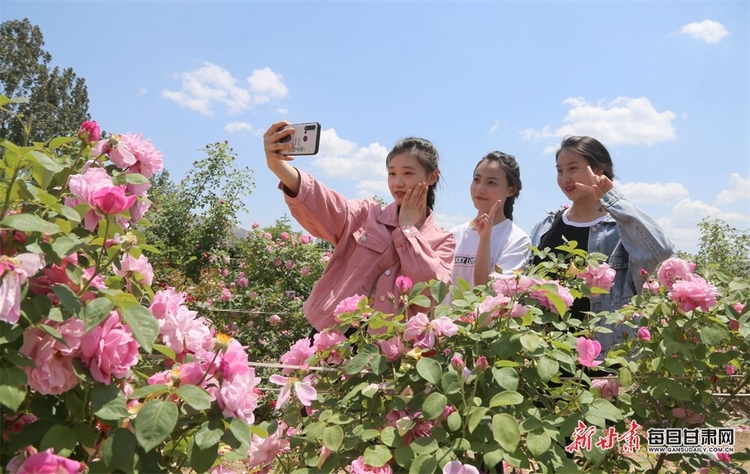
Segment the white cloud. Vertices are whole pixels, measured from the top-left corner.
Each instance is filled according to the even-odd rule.
[[[138,91],[138,94],[141,95],[145,95],[147,92],[147,88],[143,87],[140,87]]]
[[[451,215],[439,213],[434,213],[434,219],[438,226],[442,228],[447,231],[456,226],[464,223],[468,221],[475,216]]]
[[[381,198],[387,203],[393,201],[388,186],[387,180],[383,179],[384,180],[365,180],[359,181],[356,185],[357,192],[356,195],[357,198],[366,199],[371,198],[376,195]]]
[[[254,129],[250,123],[244,122],[229,122],[224,128],[224,130],[230,133],[234,133],[244,131],[249,132],[253,134],[258,135],[262,133],[262,130],[258,130]]]
[[[674,182],[661,184],[661,182],[651,183],[640,182],[622,183],[617,182],[617,187],[632,201],[636,203],[672,202],[689,197],[689,191],[683,184]]]
[[[203,67],[176,75],[181,81],[182,89],[178,91],[170,90],[162,90],[161,95],[166,98],[173,101],[182,106],[206,115],[213,115],[213,105],[218,104],[224,105],[230,114],[237,113],[247,109],[256,104],[268,102],[272,98],[280,98],[286,96],[288,91],[282,80],[282,76],[273,72],[270,68],[254,70],[252,76],[247,78],[251,90],[244,89],[238,85],[238,80],[226,69],[210,62],[204,61]]]
[[[737,173],[732,173],[729,181],[730,189],[721,191],[717,196],[713,204],[717,206],[729,204],[742,200],[750,201],[750,175],[746,179]]]
[[[687,112],[683,112],[681,115],[681,118],[683,121],[688,119],[689,117],[688,113]]]
[[[637,98],[619,97],[607,103],[601,101],[596,104],[588,103],[584,98],[568,98],[562,103],[571,107],[563,119],[564,125],[556,129],[546,125],[540,130],[526,129],[519,132],[525,140],[543,140],[553,138],[559,139],[568,135],[586,135],[595,137],[607,146],[625,144],[639,144],[644,143],[650,145],[675,138],[675,128],[672,122],[677,115],[669,110],[658,112],[646,97]],[[544,150],[556,149],[549,146]]]
[[[283,82],[283,76],[274,72],[270,68],[266,67],[262,69],[254,70],[252,75],[246,79],[250,85],[252,91],[256,94],[254,98],[255,103],[264,103],[269,101],[273,98],[282,98],[288,95],[288,90],[286,86]]]
[[[385,160],[388,150],[377,142],[364,147],[358,146],[355,142],[339,137],[333,128],[321,131],[321,142],[318,154],[311,164],[321,170],[329,177],[349,179],[362,182],[382,179],[387,176],[385,164]]]
[[[700,22],[692,22],[681,27],[680,32],[681,33],[710,44],[717,44],[730,34],[723,24],[707,19]]]
[[[691,252],[696,252],[700,235],[698,224],[705,218],[718,218],[730,225],[743,228],[747,227],[750,222],[750,215],[728,211],[724,211],[717,207],[698,201],[686,198],[679,201],[673,208],[670,215],[657,220],[676,244],[676,249]]]
[[[289,112],[289,110],[285,108],[278,108],[277,111],[280,114],[288,114]]]
[[[496,121],[490,128],[489,130],[489,134],[492,134],[500,128],[501,124],[501,122],[500,121]]]

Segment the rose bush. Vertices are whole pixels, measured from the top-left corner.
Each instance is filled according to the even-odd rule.
[[[147,244],[137,224],[148,208],[148,179],[162,168],[161,153],[139,134],[117,134],[99,140],[99,127],[92,122],[84,124],[76,137],[62,137],[24,147],[0,140],[4,152],[0,164],[0,323],[0,466],[12,472],[171,472],[220,470],[220,445],[225,458],[245,460],[253,470],[266,470],[281,442],[276,424],[254,424],[258,380],[241,344],[229,336],[216,332],[207,320],[185,306],[186,295],[168,287],[152,292],[153,269],[144,252],[157,252]],[[11,101],[0,95],[0,110]]]
[[[442,282],[403,285],[398,315],[387,315],[374,311],[363,297],[348,298],[340,311],[338,331],[357,328],[349,339],[327,332],[297,341],[282,360],[298,369],[287,369],[287,379],[307,385],[282,408],[284,425],[296,428],[287,438],[292,449],[281,455],[277,469],[287,472],[487,472],[502,463],[534,472],[581,471],[611,472],[680,470],[689,472],[725,469],[750,458],[750,451],[719,457],[696,454],[645,455],[647,429],[667,427],[724,427],[729,421],[723,406],[736,394],[750,385],[750,288],[747,281],[732,280],[724,293],[696,273],[690,263],[674,259],[663,264],[657,279],[646,275],[644,292],[619,312],[587,315],[583,321],[570,317],[568,310],[574,297],[598,297],[613,281],[602,255],[588,255],[572,243],[549,253],[552,259],[530,270],[528,274],[498,275],[487,287],[452,286],[453,307],[440,304],[448,290]],[[626,340],[602,355],[596,335],[610,330],[603,323],[636,327],[639,337]],[[403,316],[411,305],[431,308],[407,321]],[[726,391],[729,397],[713,397],[715,391]]]

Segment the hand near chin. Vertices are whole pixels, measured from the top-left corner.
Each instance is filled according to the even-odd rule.
[[[418,183],[414,189],[407,190],[403,203],[400,208],[399,215],[399,225],[403,227],[412,226],[420,228],[427,216],[427,207],[426,203],[428,187],[426,183]]]
[[[475,229],[479,235],[480,239],[488,238],[491,234],[491,230],[493,226],[494,221],[494,217],[502,204],[502,200],[497,200],[493,206],[488,213],[483,214],[474,220],[474,225]]]
[[[587,171],[592,184],[588,185],[577,183],[575,184],[579,187],[586,188],[598,200],[602,198],[606,193],[613,189],[614,185],[610,179],[604,175],[598,175],[594,173],[590,166],[587,166]]]

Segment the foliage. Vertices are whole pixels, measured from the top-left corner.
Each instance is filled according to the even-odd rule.
[[[235,153],[225,141],[205,146],[206,157],[193,163],[192,172],[178,184],[171,183],[166,172],[153,177],[150,198],[153,203],[150,216],[151,225],[145,230],[146,238],[162,251],[157,264],[158,270],[174,269],[196,282],[204,268],[209,265],[208,256],[228,251],[239,230],[237,216],[245,207],[242,199],[255,187],[252,172],[247,167],[240,169],[235,166]]]
[[[747,281],[733,281],[722,293],[695,273],[690,263],[675,259],[664,262],[657,279],[643,279],[647,289],[620,312],[587,315],[583,321],[570,317],[568,309],[574,298],[606,292],[613,281],[601,254],[588,255],[571,241],[526,275],[500,275],[487,287],[468,288],[464,281],[451,288],[453,308],[442,304],[447,287],[441,282],[404,284],[396,315],[381,314],[368,306],[366,298],[356,295],[341,302],[337,313],[341,330],[357,328],[348,339],[328,330],[313,341],[302,339],[281,359],[300,368],[288,375],[301,401],[307,398],[307,383],[318,393],[304,417],[295,401],[284,410],[284,423],[296,428],[288,438],[293,449],[282,457],[280,468],[288,472],[401,472],[428,473],[439,471],[454,460],[486,471],[502,462],[534,472],[610,472],[647,471],[662,472],[665,460],[674,462],[681,471],[728,467],[729,463],[697,454],[630,456],[627,450],[642,451],[646,443],[636,447],[650,427],[725,426],[728,418],[721,408],[733,397],[715,398],[711,392],[723,389],[734,395],[750,385],[750,288]],[[626,340],[598,357],[595,337],[609,331],[604,323],[638,327],[638,339]],[[581,425],[590,430],[591,450],[581,449]],[[750,451],[731,455],[731,463],[750,459]],[[558,275],[559,281],[546,280],[548,274]],[[566,446],[576,453],[569,457]]]
[[[28,19],[4,21],[0,27],[0,92],[7,97],[24,97],[29,100],[5,106],[21,118],[23,122],[8,114],[0,115],[0,137],[24,146],[30,141],[43,141],[52,136],[74,132],[82,122],[89,119],[88,108],[89,101],[84,79],[77,77],[72,68],[50,67],[51,55],[43,48],[44,42],[40,27],[31,24]],[[26,134],[23,126],[24,122],[31,125],[30,134]]]
[[[750,229],[742,230],[732,227],[719,219],[704,219],[699,224],[701,234],[700,243],[700,249],[695,259],[697,267],[701,270],[709,270],[713,268],[719,268],[733,277],[746,280],[750,279]]]
[[[7,140],[0,141],[5,152],[0,164],[0,249],[0,431],[3,441],[0,451],[0,465],[12,472],[56,472],[180,472],[187,468],[204,473],[220,462],[219,445],[226,459],[244,459],[253,470],[262,470],[271,460],[257,454],[260,445],[267,444],[274,453],[279,447],[276,425],[253,426],[259,380],[248,363],[247,356],[237,340],[213,331],[206,320],[185,306],[185,295],[168,288],[152,293],[153,271],[144,251],[155,252],[135,225],[149,204],[145,196],[149,177],[161,168],[161,153],[139,135],[116,135],[98,142],[99,126],[87,121],[78,137],[60,137],[32,146],[18,146]],[[10,100],[0,95],[0,104]]]

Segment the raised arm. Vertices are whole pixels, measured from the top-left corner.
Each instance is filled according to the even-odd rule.
[[[294,147],[292,142],[281,143],[280,140],[293,134],[294,130],[292,128],[281,130],[290,123],[285,121],[281,121],[273,124],[266,132],[263,136],[264,140],[264,148],[268,167],[280,180],[288,194],[295,197],[299,191],[300,183],[300,176],[298,170],[289,164],[294,158],[283,154]]]

